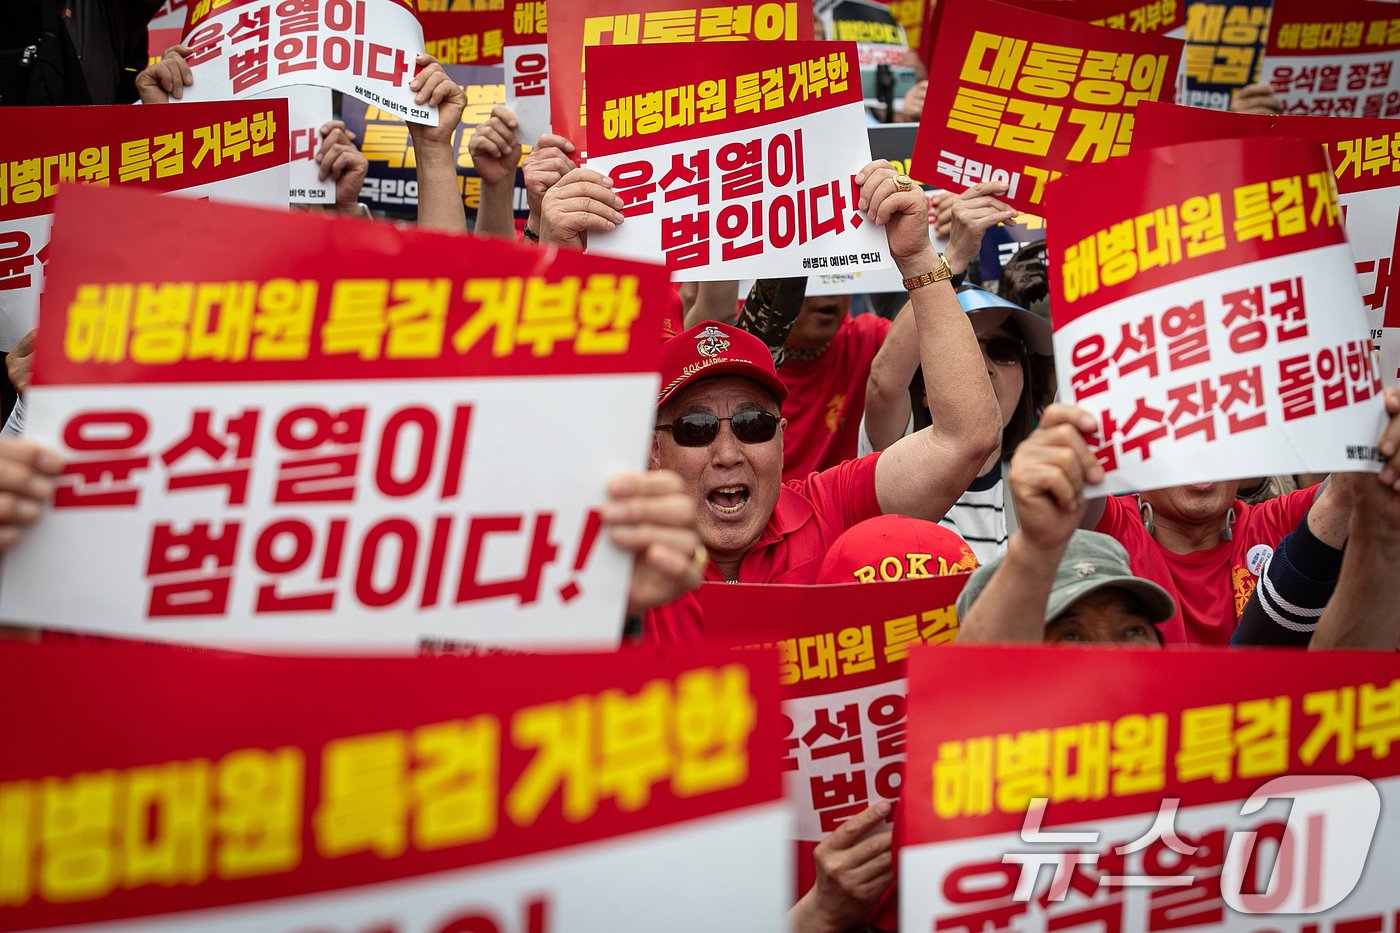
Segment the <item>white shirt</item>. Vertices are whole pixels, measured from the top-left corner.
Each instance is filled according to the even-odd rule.
[[[15,406],[0,432],[0,434],[8,436],[22,436],[24,432],[24,408],[22,399],[17,398]]]

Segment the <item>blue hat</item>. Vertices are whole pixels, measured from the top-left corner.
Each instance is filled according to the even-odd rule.
[[[1029,350],[1034,353],[1046,356],[1053,356],[1052,331],[1050,325],[1038,315],[991,292],[976,286],[965,284],[957,290],[957,297],[962,307],[969,315],[998,312],[1004,317],[1015,320]]]

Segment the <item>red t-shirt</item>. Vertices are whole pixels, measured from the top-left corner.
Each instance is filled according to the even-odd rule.
[[[878,452],[783,485],[774,512],[756,544],[745,555],[740,566],[738,582],[751,583],[815,584],[824,556],[833,541],[850,526],[881,513],[874,486]],[[701,607],[696,593],[689,593],[672,603],[648,612],[643,629],[647,642],[662,643],[699,640],[702,629]],[[706,582],[727,582],[713,562],[706,568]]]
[[[1236,500],[1232,540],[1185,555],[1170,552],[1158,545],[1146,532],[1135,496],[1110,497],[1096,530],[1115,537],[1127,550],[1133,572],[1164,587],[1177,603],[1177,615],[1159,627],[1165,642],[1227,646],[1244,607],[1258,580],[1246,565],[1249,552],[1259,544],[1275,549],[1282,538],[1296,527],[1311,506],[1319,487],[1315,486],[1251,506]]]
[[[823,470],[856,456],[858,429],[865,408],[866,386],[872,362],[893,322],[871,314],[846,318],[822,355],[814,360],[783,362],[777,373],[790,392],[781,410],[788,421],[784,436],[784,482],[800,479],[813,472]]]

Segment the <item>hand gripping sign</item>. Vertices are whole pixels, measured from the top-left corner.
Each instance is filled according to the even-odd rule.
[[[202,644],[408,649],[426,639],[505,644],[617,644],[631,560],[598,532],[606,478],[635,467],[651,425],[665,279],[662,269],[349,220],[170,202],[128,192],[69,187],[61,192],[28,410],[30,435],[67,459],[57,494],[38,528],[3,562],[0,617],[27,624]],[[129,249],[161,229],[161,245],[133,263]],[[86,583],[70,585],[79,566]]]
[[[1042,214],[1046,183],[1074,169],[1126,154],[1131,140],[1134,108],[1142,101],[1172,98],[1182,46],[1175,40],[1088,25],[987,0],[948,0],[938,9],[941,18],[923,115],[913,157],[914,177],[960,191],[980,182],[1001,181],[1009,188],[1002,199],[1017,209]]]
[[[395,113],[351,99],[342,102],[342,115],[348,127],[357,134],[357,143],[369,163],[360,199],[371,207],[392,217],[416,219],[418,203],[418,186],[415,151],[408,126]],[[456,182],[467,217],[475,219],[481,198],[481,181],[469,148],[475,128],[490,119],[493,108],[506,100],[500,66],[443,65],[449,78],[463,87],[466,104],[453,135],[452,145],[456,158]],[[513,200],[516,216],[522,220],[528,217],[528,204],[523,185],[523,173],[517,170]],[[524,153],[528,153],[536,141],[518,134]]]
[[[1283,472],[1379,471],[1378,439],[1385,423],[1381,381],[1325,155],[1315,142],[1255,138],[1153,148],[1067,177],[1050,188],[1047,239],[1060,399],[1087,408],[1100,422],[1092,447],[1107,475],[1091,496]]]
[[[270,93],[268,97],[285,97],[288,102],[288,110],[290,145],[289,160],[289,201],[294,204],[334,204],[336,200],[336,179],[330,176],[321,178],[321,166],[316,157],[323,143],[319,128],[335,118],[331,89],[309,85],[299,85]]]
[[[1389,385],[1400,383],[1400,120],[1212,113],[1151,102],[1140,109],[1134,145],[1145,147],[1197,140],[1253,136],[1306,138],[1325,146],[1338,189],[1338,201],[1366,309],[1369,333],[1382,355],[1382,380]]]
[[[289,110],[286,100],[214,101],[182,108],[164,106],[56,107],[0,107],[0,349],[9,350],[36,324],[38,300],[44,284],[55,195],[61,182],[144,188],[198,198],[286,207],[288,195]]]
[[[414,103],[415,93],[408,86],[416,71],[415,56],[423,50],[423,32],[410,7],[400,0],[197,0],[188,7],[184,44],[193,50],[187,58],[195,80],[182,96],[185,101],[237,98],[296,84],[321,84],[398,114],[405,120],[437,126],[437,108]]]
[[[771,652],[736,653],[704,648],[685,652],[513,657],[272,658],[124,643],[30,645],[0,641],[0,683],[32,706],[0,726],[0,930],[159,931],[163,933],[491,933],[648,933],[674,911],[668,930],[763,930],[781,928],[790,852],[778,767],[778,699]]]
[[[624,222],[609,234],[590,236],[589,252],[664,261],[676,280],[791,277],[854,269],[877,269],[890,265],[883,231],[867,223],[860,211],[855,174],[870,161],[854,43],[789,42],[778,44],[701,44],[680,59],[665,46],[600,47],[587,52],[592,75],[587,89],[596,115],[588,166],[610,177],[623,203]]]
[[[1099,648],[955,646],[933,650],[918,647],[910,654],[906,783],[899,815],[905,843],[899,857],[902,930],[1016,929],[1025,933],[1074,929],[1316,933],[1323,930],[1390,930],[1400,902],[1392,870],[1400,860],[1400,681],[1392,658],[1358,652],[1265,652],[1116,650],[1109,665]]]

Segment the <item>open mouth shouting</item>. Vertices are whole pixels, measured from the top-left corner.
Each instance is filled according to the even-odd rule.
[[[727,517],[738,516],[744,511],[751,497],[751,491],[747,485],[738,484],[715,487],[706,497],[706,503],[711,510],[721,516]]]

